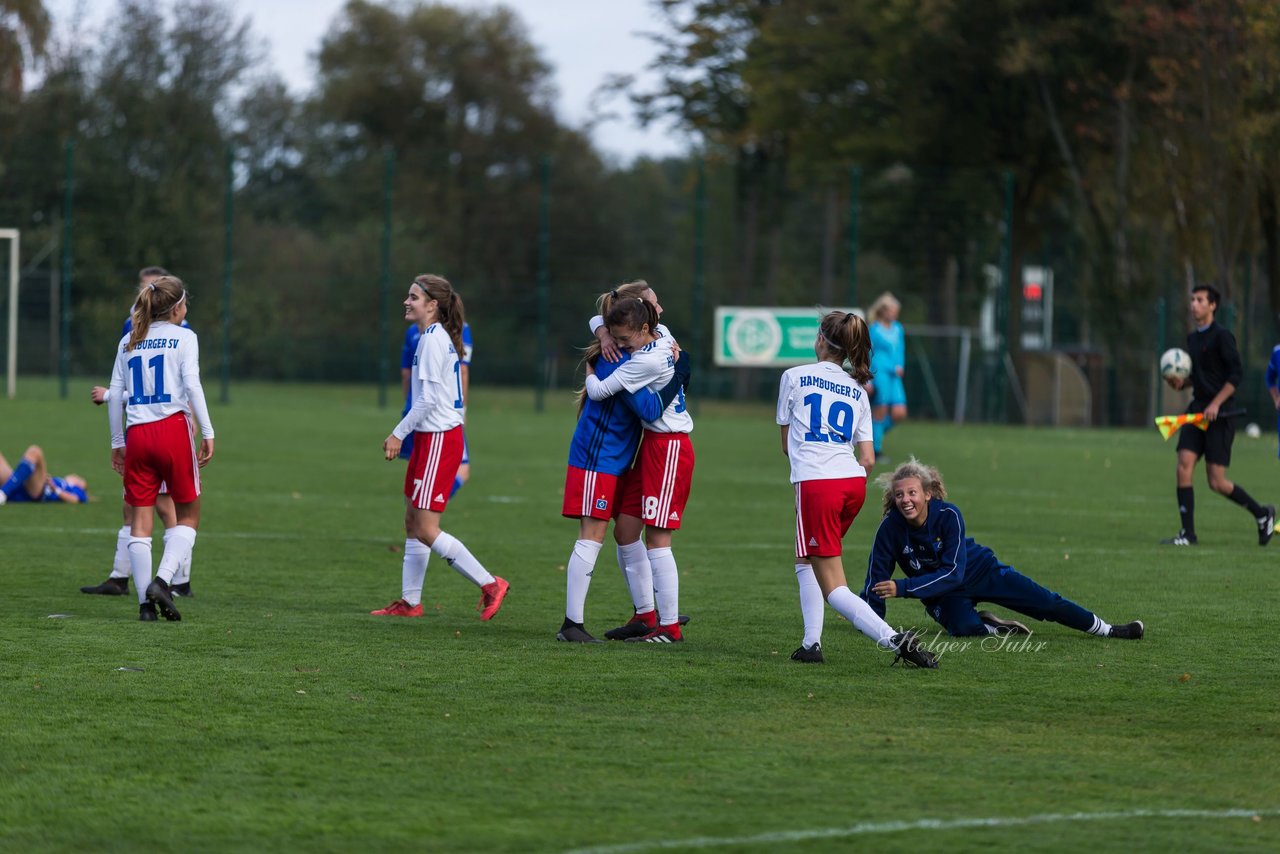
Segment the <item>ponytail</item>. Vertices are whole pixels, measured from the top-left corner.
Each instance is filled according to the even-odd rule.
[[[873,378],[870,368],[871,348],[869,330],[865,321],[853,312],[828,312],[821,321],[819,332],[832,356],[838,357],[847,373],[859,383],[865,385]]]
[[[174,276],[165,275],[141,286],[131,313],[132,326],[129,341],[125,347],[126,352],[134,350],[139,343],[147,337],[151,324],[155,321],[168,318],[176,307],[186,299],[187,295],[183,282]]]
[[[417,285],[428,298],[436,301],[438,320],[448,335],[460,360],[465,352],[462,338],[462,331],[465,320],[465,308],[462,300],[445,277],[432,274],[423,274],[415,278],[413,284]]]

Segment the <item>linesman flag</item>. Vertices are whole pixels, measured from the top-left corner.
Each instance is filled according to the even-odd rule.
[[[1205,418],[1203,413],[1186,413],[1188,414],[1159,416],[1155,418],[1155,424],[1164,439],[1168,440],[1178,429],[1186,425],[1191,425],[1206,431],[1209,423]],[[1233,409],[1219,412],[1218,418],[1227,418],[1239,416],[1246,413],[1246,409]]]

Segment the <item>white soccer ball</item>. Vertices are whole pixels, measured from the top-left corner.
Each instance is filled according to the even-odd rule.
[[[1170,348],[1160,357],[1159,366],[1161,376],[1167,379],[1184,380],[1191,374],[1192,363],[1190,355],[1184,350],[1177,348]]]
[[[1245,427],[1245,432],[1248,437],[1252,439],[1256,439],[1261,438],[1262,432],[1260,426],[1256,423],[1250,423]]]

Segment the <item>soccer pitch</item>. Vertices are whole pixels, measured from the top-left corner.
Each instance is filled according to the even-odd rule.
[[[1280,662],[1280,541],[1259,549],[1249,516],[1196,480],[1198,549],[1159,548],[1157,539],[1176,533],[1173,444],[1150,430],[1084,431],[910,423],[889,435],[886,452],[937,464],[974,537],[1024,573],[1115,623],[1143,619],[1145,641],[1111,641],[1032,621],[1033,646],[947,650],[937,671],[900,669],[828,608],[822,667],[788,660],[801,635],[793,561],[792,493],[771,407],[705,403],[695,412],[697,465],[685,529],[675,537],[687,641],[683,646],[556,643],[564,602],[564,567],[578,528],[558,515],[573,409],[568,392],[552,394],[546,413],[534,414],[532,392],[475,387],[468,420],[473,479],[448,508],[443,525],[513,586],[494,621],[478,622],[476,589],[433,556],[426,579],[424,620],[373,618],[367,612],[399,596],[403,463],[383,463],[379,450],[400,409],[378,409],[370,387],[237,385],[231,406],[212,404],[217,454],[205,472],[202,523],[182,623],[138,623],[135,597],[89,597],[76,589],[107,577],[119,516],[119,479],[110,469],[106,413],[88,402],[86,379],[62,402],[52,381],[22,379],[18,401],[0,401],[0,451],[14,460],[30,442],[43,445],[55,474],[83,473],[97,501],[86,506],[0,506],[0,694],[0,849],[73,849],[561,851],[920,849],[1280,849]],[[1275,436],[1237,438],[1231,474],[1262,502],[1280,502]],[[586,626],[599,636],[631,613],[624,584],[606,545],[588,597]],[[846,540],[846,570],[856,591],[880,510],[876,489]],[[888,621],[937,631],[916,600],[892,600]]]

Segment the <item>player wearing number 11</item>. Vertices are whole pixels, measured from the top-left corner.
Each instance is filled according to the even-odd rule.
[[[134,513],[128,547],[131,572],[137,590],[146,590],[146,600],[140,607],[140,620],[154,620],[157,606],[167,620],[182,619],[173,603],[169,584],[180,565],[190,560],[199,521],[200,469],[214,454],[214,433],[200,381],[198,340],[194,332],[181,326],[188,308],[186,288],[175,276],[160,276],[141,289],[132,312],[132,331],[121,339],[110,385],[111,400],[125,400],[125,407],[109,406],[113,468],[124,475],[125,504],[148,511]],[[152,557],[151,536],[155,518],[149,510],[155,504],[161,483],[166,483],[175,505],[176,524],[168,535],[155,579],[151,579]],[[192,413],[201,426],[202,438],[198,451],[193,453],[188,412]]]
[[[782,451],[789,459],[795,494],[796,534],[796,567],[805,632],[803,644],[792,656],[796,661],[822,663],[821,639],[825,601],[881,647],[893,650],[910,663],[929,668],[938,666],[931,653],[921,647],[913,632],[897,633],[848,587],[842,563],[842,540],[865,501],[867,469],[874,463],[870,406],[864,384],[870,380],[870,335],[865,321],[852,313],[831,312],[823,316],[815,342],[816,363],[788,369],[781,378],[776,420],[781,428]],[[847,374],[842,365],[847,361],[851,368]]]

